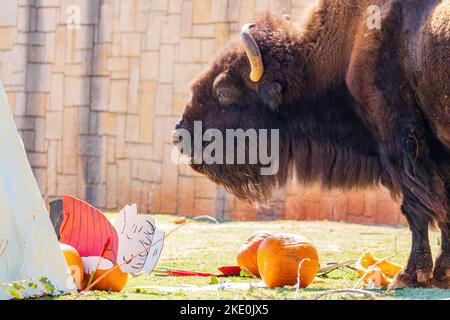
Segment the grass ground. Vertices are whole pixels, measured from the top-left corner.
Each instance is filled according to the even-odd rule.
[[[373,253],[381,258],[387,258],[402,265],[407,261],[410,245],[410,231],[406,228],[399,228],[323,221],[317,222],[295,221],[275,221],[271,222],[226,222],[219,224],[207,222],[193,222],[183,227],[166,239],[163,251],[157,267],[183,269],[219,274],[218,267],[236,264],[235,257],[236,251],[251,233],[260,230],[269,230],[273,232],[285,232],[301,234],[309,238],[316,244],[322,264],[333,262],[341,262],[359,257],[364,247],[372,249]],[[166,292],[156,289],[142,288],[146,286],[180,287],[188,285],[206,286],[217,279],[195,277],[169,277],[143,274],[135,277],[130,276],[124,290],[120,293],[91,292],[81,299],[286,299],[295,299],[295,287],[277,289],[255,288],[248,290],[184,291]],[[329,273],[324,283],[314,284],[298,292],[296,299],[308,299],[319,292],[330,289],[352,288],[358,280],[356,273],[348,268]],[[402,289],[387,294],[384,289],[378,289],[379,299],[450,299],[450,290],[426,289]],[[158,227],[167,232],[175,228],[174,216],[156,215],[155,220]],[[438,251],[439,233],[433,230],[430,237],[434,255]],[[256,282],[251,278],[217,278],[220,283],[225,281],[242,282]],[[70,294],[59,299],[74,299]],[[339,296],[332,296],[328,298],[339,298]]]

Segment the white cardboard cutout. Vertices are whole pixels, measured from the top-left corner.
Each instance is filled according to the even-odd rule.
[[[165,235],[163,231],[156,229],[153,237],[152,246],[149,253],[148,254],[143,270],[149,274],[152,272],[156,265],[162,252],[163,247],[164,243],[164,235]]]
[[[2,246],[0,253],[0,283],[4,283],[42,277],[46,277],[55,287],[56,292],[67,293],[76,289],[73,280],[70,275],[47,211],[26,155],[22,141],[18,133],[12,117],[3,86],[0,83],[0,242]]]
[[[117,259],[118,265],[124,264],[120,268],[123,272],[132,273],[138,273],[143,270],[149,273],[153,270],[160,256],[163,246],[164,232],[158,230],[152,217],[148,215],[138,215],[137,210],[137,204],[126,205],[119,213],[115,220],[114,227],[118,235],[119,241]]]

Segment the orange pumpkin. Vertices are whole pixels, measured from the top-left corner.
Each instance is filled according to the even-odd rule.
[[[240,267],[246,269],[255,276],[259,277],[260,275],[258,270],[257,259],[257,255],[258,249],[261,243],[267,238],[271,236],[271,234],[267,232],[262,231],[258,231],[250,236],[246,241],[239,249],[237,255],[237,262]]]
[[[316,249],[310,240],[302,236],[291,234],[277,234],[266,239],[260,244],[257,255],[258,267],[262,279],[266,285],[270,288],[282,287],[288,285],[296,285],[300,277],[300,287],[305,288],[313,282],[320,267],[319,259]]]
[[[66,244],[60,243],[60,248],[64,256],[72,277],[73,277],[75,283],[78,290],[83,289],[84,268],[82,260],[77,250],[71,246]]]
[[[127,282],[128,277],[128,273],[123,272],[120,268],[115,268],[118,264],[115,264],[113,268],[115,269],[109,273],[96,284],[92,289],[94,290],[109,291],[118,292],[122,290],[125,286]],[[91,282],[92,283],[98,279],[103,275],[111,269],[103,270],[105,269],[97,269],[94,274],[93,278]],[[89,280],[91,275],[85,274],[85,287]]]

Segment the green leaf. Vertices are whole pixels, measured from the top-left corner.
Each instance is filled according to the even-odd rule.
[[[218,278],[214,276],[210,278],[210,280],[209,284],[211,285],[215,285],[219,284]]]
[[[48,278],[44,277],[41,277],[39,280],[39,281],[44,287],[46,292],[50,294],[52,294],[55,290],[55,286],[50,282]]]
[[[33,289],[37,289],[38,287],[36,283],[34,282],[29,282],[28,285],[29,288]]]
[[[253,278],[254,277],[252,273],[249,272],[247,268],[243,267],[245,268],[241,268],[240,275],[240,277],[249,277]]]
[[[23,284],[18,282],[16,282],[12,284],[12,287],[17,290],[25,290],[25,288]]]
[[[10,290],[8,292],[13,298],[17,299],[21,299],[23,298],[22,294],[18,291],[14,289]]]

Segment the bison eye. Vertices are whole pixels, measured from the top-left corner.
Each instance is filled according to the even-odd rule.
[[[227,72],[224,72],[215,78],[213,85],[213,91],[215,96],[219,102],[223,106],[229,106],[236,103],[241,93],[241,92],[236,82],[237,80],[231,75]]]
[[[216,94],[219,101],[221,105],[225,105],[226,106],[231,104],[235,102],[235,92],[231,91],[233,90],[225,89],[219,89]]]
[[[221,90],[220,92],[219,90],[218,97],[221,98],[231,98],[233,95],[231,91],[227,90]]]

